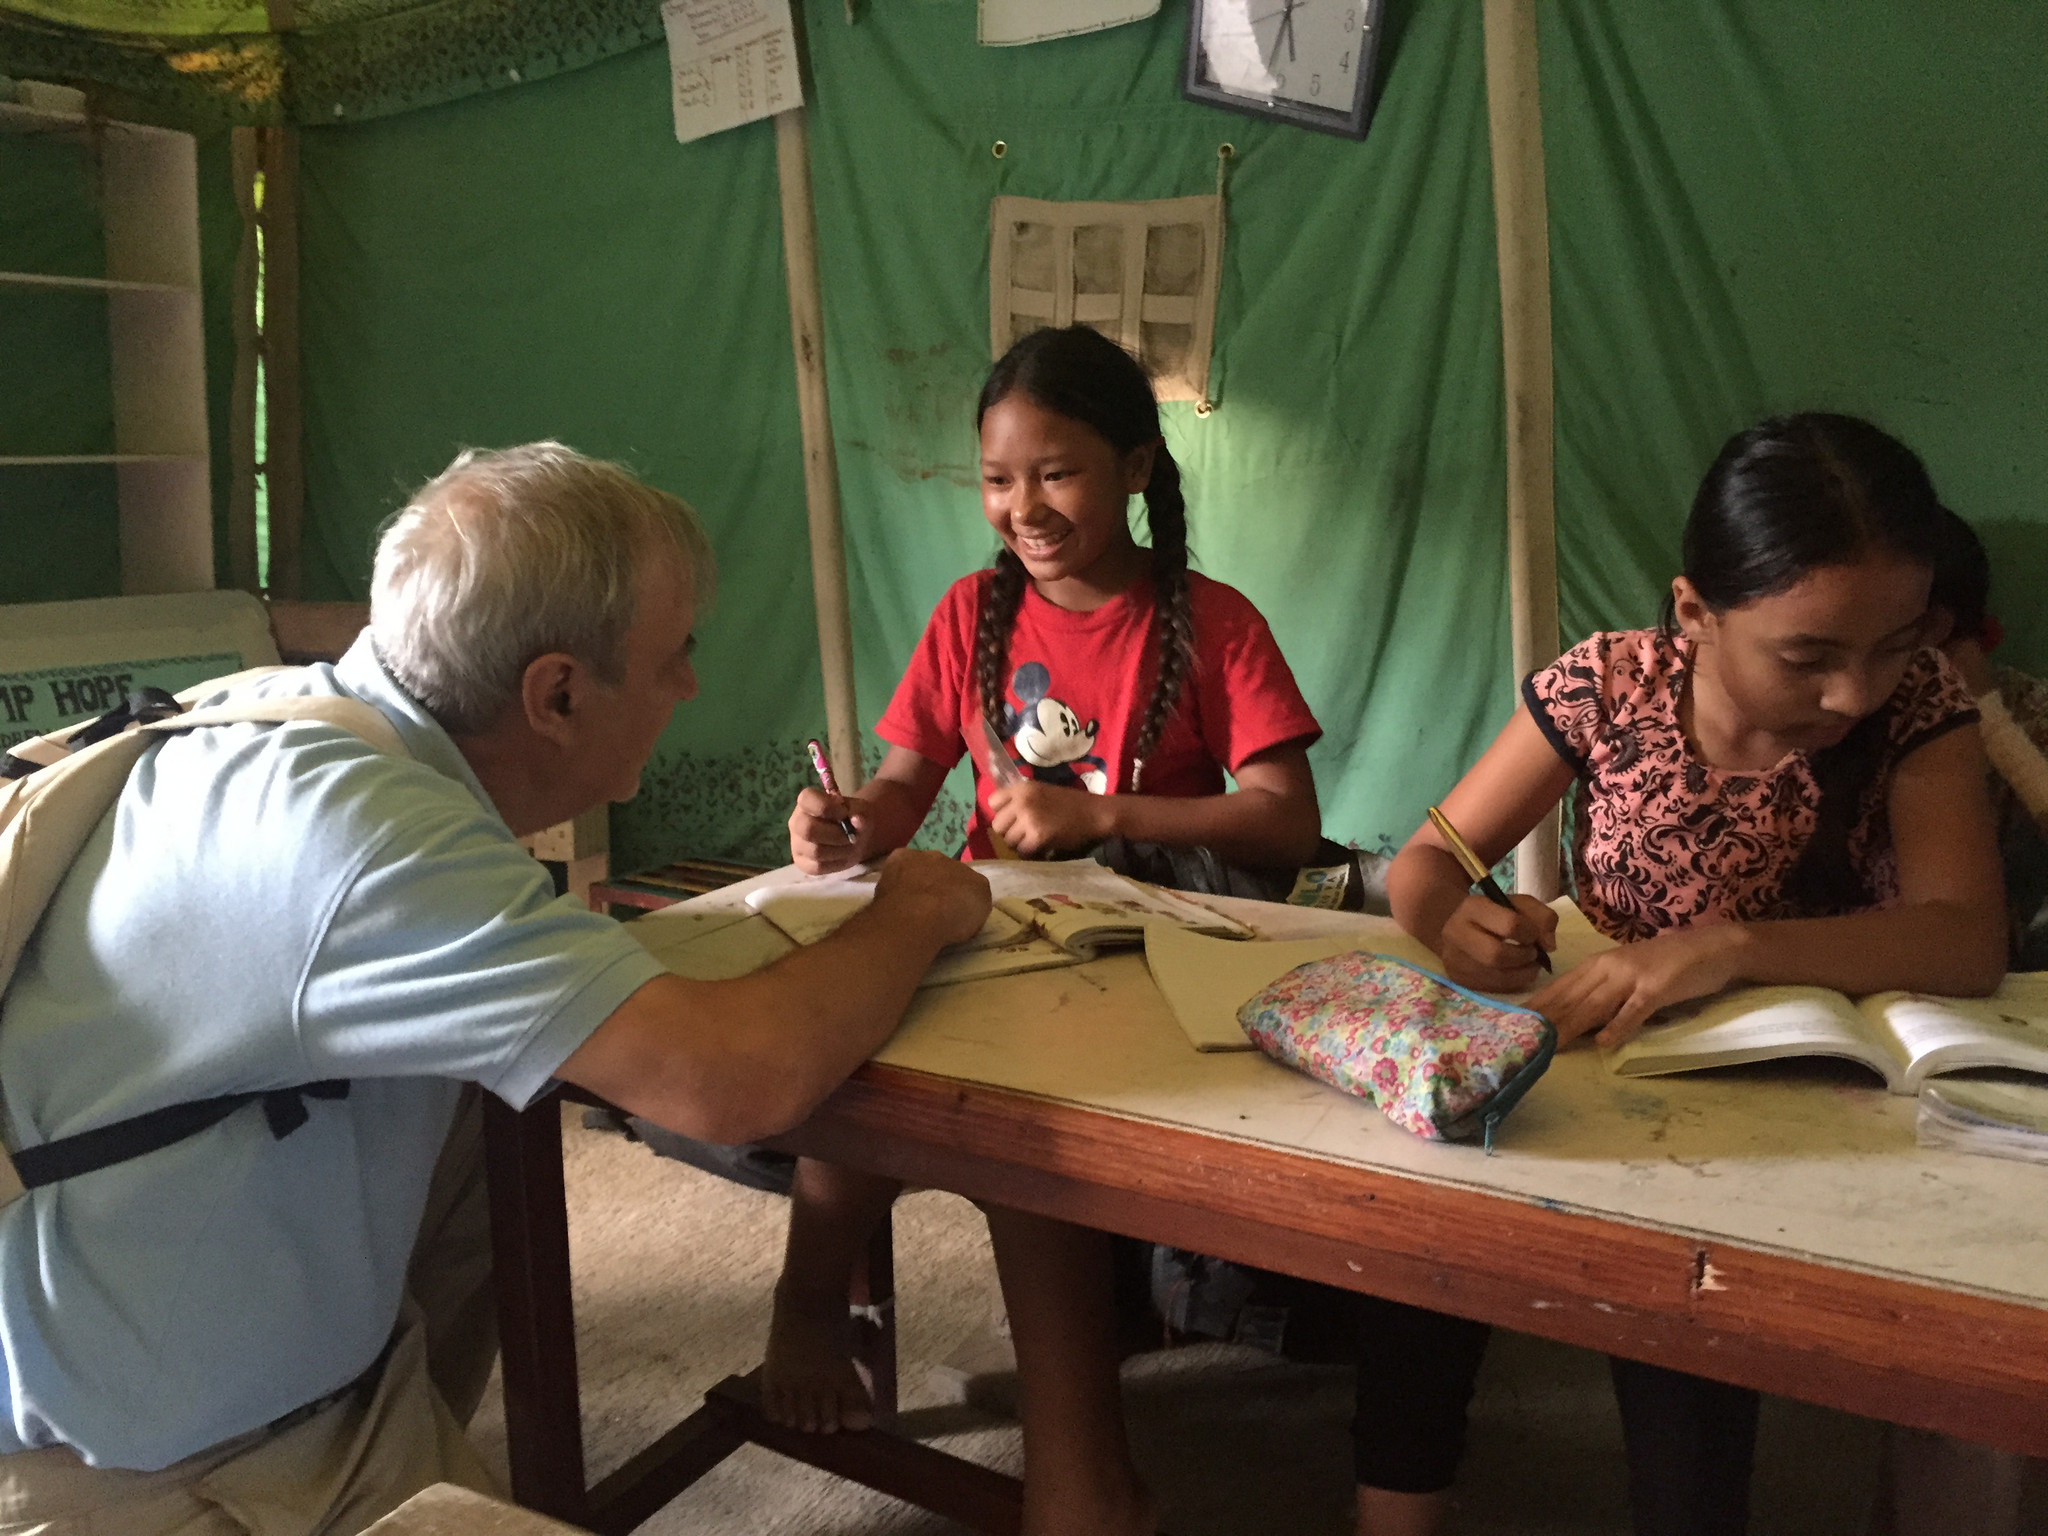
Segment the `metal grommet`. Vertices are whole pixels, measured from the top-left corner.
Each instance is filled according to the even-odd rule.
[[[999,139],[994,142],[991,149],[992,157],[1000,159],[1006,155],[1008,146],[1005,141]]]
[[[1219,160],[1227,160],[1234,156],[1235,151],[1234,144],[1226,141],[1218,146],[1217,153]]]
[[[1206,398],[1196,401],[1193,408],[1195,415],[1199,418],[1206,418],[1212,414],[1215,408],[1213,402]]]

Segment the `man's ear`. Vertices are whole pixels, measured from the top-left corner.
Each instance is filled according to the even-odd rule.
[[[583,667],[572,655],[557,652],[544,654],[530,662],[521,677],[520,700],[526,723],[537,735],[562,747],[573,745],[579,722],[582,691],[586,681]]]
[[[1674,616],[1681,632],[1696,643],[1713,640],[1718,627],[1717,617],[1687,577],[1680,575],[1673,578],[1672,587]]]

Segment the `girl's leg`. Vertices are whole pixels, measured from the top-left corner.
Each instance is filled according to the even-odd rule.
[[[1611,1357],[1610,1363],[1624,1434],[1635,1536],[1743,1536],[1747,1529],[1750,1486],[1760,1399],[1757,1392],[1634,1361]]]
[[[2025,1460],[2016,1454],[1932,1432],[1892,1426],[1887,1431],[1884,1478],[1871,1536],[2018,1536]]]
[[[1099,1232],[1008,1209],[985,1207],[1018,1361],[1025,1459],[1024,1536],[1153,1536],[1154,1508],[1131,1460],[1122,1409],[1108,1237]]]
[[[1379,1298],[1361,1297],[1357,1394],[1353,1427],[1358,1536],[1433,1536],[1442,1514],[1442,1493],[1451,1485],[1464,1450],[1468,1407],[1491,1330],[1486,1325]]]
[[[875,1422],[870,1398],[853,1364],[849,1296],[851,1278],[870,1238],[902,1187],[897,1181],[801,1157],[794,1172],[784,1269],[775,1289],[773,1314],[761,1377],[762,1408],[776,1422],[812,1433],[867,1429]]]

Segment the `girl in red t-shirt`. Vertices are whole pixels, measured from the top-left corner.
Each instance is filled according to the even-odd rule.
[[[2004,904],[1975,708],[1958,675],[1931,645],[1947,621],[1929,613],[1930,578],[1944,547],[1944,514],[1919,458],[1873,425],[1840,415],[1809,414],[1771,419],[1729,441],[1697,492],[1662,627],[1595,635],[1525,681],[1523,706],[1442,804],[1448,819],[1489,863],[1517,844],[1576,781],[1575,896],[1591,922],[1621,945],[1557,978],[1530,999],[1568,1041],[1591,1033],[1608,1046],[1632,1037],[1656,1010],[1739,982],[1821,984],[1856,996],[1891,988],[1981,996],[1997,986],[2005,967]],[[1724,1536],[1744,1530],[1757,1404],[1755,1393],[1620,1359],[1614,1362],[1639,1536]],[[1483,899],[1429,825],[1411,837],[1388,873],[1394,916],[1442,957],[1452,979],[1488,992],[1517,992],[1538,982],[1537,951],[1551,948],[1556,915],[1529,895],[1508,911]]]
[[[891,747],[874,779],[844,799],[805,789],[789,821],[793,860],[810,873],[835,871],[903,846],[918,829],[963,750],[975,760],[977,788],[966,853],[989,858],[1000,840],[1019,855],[1080,849],[1108,838],[1211,849],[1238,865],[1301,866],[1316,851],[1320,819],[1306,750],[1320,732],[1262,618],[1239,593],[1187,570],[1186,514],[1178,468],[1163,442],[1151,384],[1131,356],[1090,328],[1079,326],[1024,337],[993,368],[977,407],[983,514],[1002,542],[994,568],[961,579],[941,599],[877,732]],[[1121,1415],[1106,1238],[1101,1234],[993,1207],[987,1211],[1016,1347],[1024,1407],[1026,1535],[1152,1531],[1150,1504],[1130,1462]],[[848,1277],[900,1185],[806,1158],[795,1173],[788,1247],[762,1377],[764,1406],[778,1420],[811,1431],[866,1425],[872,1410],[849,1358]],[[984,721],[1004,743],[1023,782],[996,788],[988,775]],[[1143,494],[1151,545],[1137,544],[1128,518],[1130,496]]]

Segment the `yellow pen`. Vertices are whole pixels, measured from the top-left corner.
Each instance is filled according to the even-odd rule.
[[[1498,905],[1511,911],[1517,910],[1512,900],[1502,889],[1437,806],[1430,806],[1427,811],[1428,819],[1483,896]],[[1537,946],[1537,961],[1544,971],[1551,972],[1553,968],[1549,955]]]

